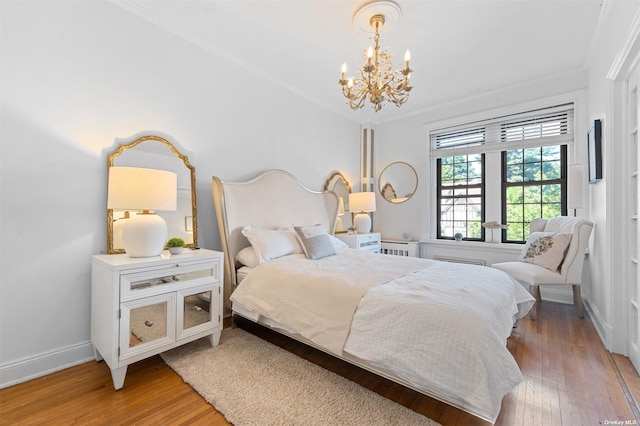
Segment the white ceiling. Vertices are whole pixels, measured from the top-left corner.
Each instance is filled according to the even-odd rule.
[[[407,103],[399,108],[389,103],[375,115],[369,104],[355,112],[348,107],[338,84],[341,64],[346,61],[351,71],[362,65],[364,49],[370,45],[370,36],[355,28],[352,21],[356,11],[367,1],[357,0],[126,0],[118,4],[200,46],[211,54],[218,55],[300,95],[357,122],[386,120],[468,97],[580,70],[585,67],[600,15],[602,0],[397,0],[403,13],[393,28],[381,34],[381,46],[389,48],[394,60],[394,68],[402,68],[404,51],[408,48],[412,51],[411,67],[414,71],[411,78],[413,89]]]

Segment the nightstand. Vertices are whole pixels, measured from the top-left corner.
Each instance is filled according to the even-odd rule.
[[[223,290],[223,256],[222,252],[200,249],[196,250],[185,250],[181,255],[170,255],[166,250],[162,255],[145,258],[131,258],[127,254],[95,255],[92,260],[91,329],[91,338],[97,361],[104,360],[110,368],[115,390],[123,387],[127,365],[208,335],[212,346],[218,345],[222,328]]]
[[[351,248],[362,250],[369,251],[377,253],[380,252],[381,244],[381,233],[366,233],[364,234],[355,234],[351,235],[347,234],[339,234],[333,235],[338,238],[344,242]]]

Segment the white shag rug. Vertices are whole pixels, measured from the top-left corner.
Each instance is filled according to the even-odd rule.
[[[439,425],[436,422],[340,376],[320,367],[239,328],[229,328],[223,330],[219,346],[212,348],[208,339],[201,339],[161,354],[166,363],[235,426],[288,425],[320,426],[333,425]]]

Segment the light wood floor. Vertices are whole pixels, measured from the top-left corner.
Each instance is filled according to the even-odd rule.
[[[602,345],[589,318],[578,320],[572,306],[543,302],[539,321],[521,319],[507,346],[520,366],[526,380],[503,399],[503,407],[497,425],[596,425],[615,420],[640,422],[640,379],[627,358],[609,354]],[[104,362],[91,362],[8,388],[0,390],[0,425],[175,425],[185,424],[227,425],[223,417],[156,356],[130,366],[123,390],[113,391],[109,370]],[[385,380],[286,338],[257,327],[255,333],[307,359],[348,378],[445,425],[469,425],[485,423],[461,411]],[[250,323],[242,324],[243,328],[252,328]]]

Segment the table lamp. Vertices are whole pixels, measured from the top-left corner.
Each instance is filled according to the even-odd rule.
[[[351,212],[359,212],[354,219],[354,223],[357,233],[369,233],[371,230],[371,218],[367,213],[376,211],[376,201],[374,192],[358,192],[358,193],[349,193],[349,208]]]
[[[157,215],[152,211],[161,210],[169,211],[177,209],[177,173],[154,169],[131,167],[109,167],[107,209],[140,210],[142,212],[132,213],[130,219],[125,221],[122,231],[122,241],[125,252],[132,257],[147,257],[159,255],[164,249],[167,238],[167,225],[163,218]]]

